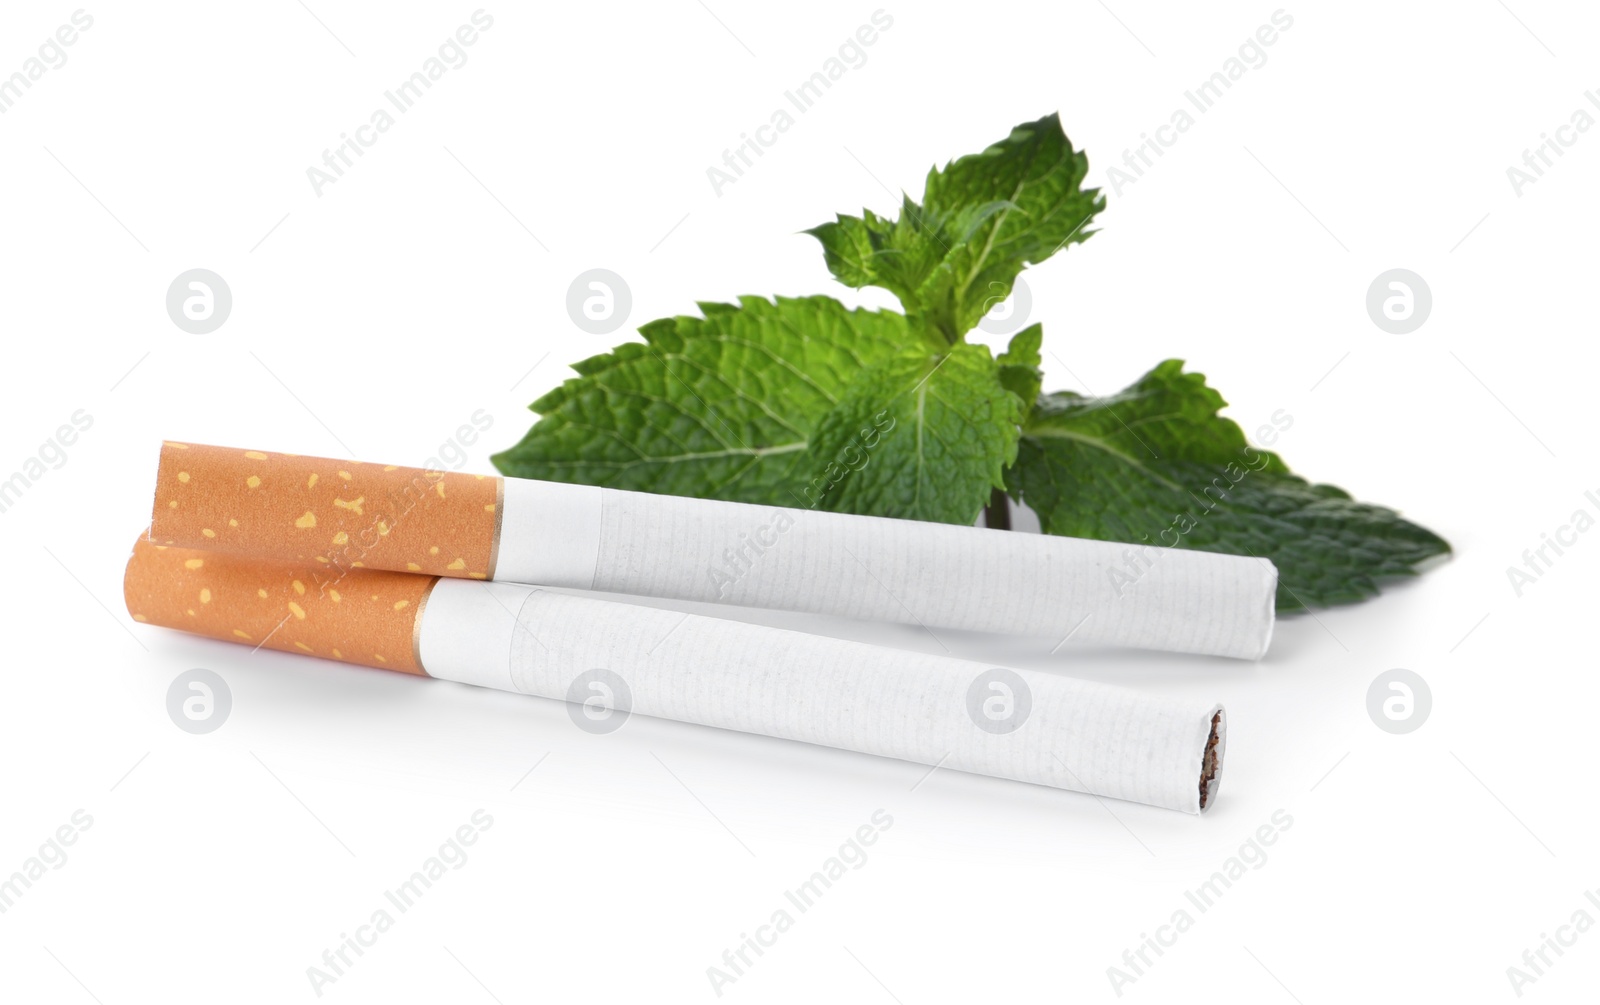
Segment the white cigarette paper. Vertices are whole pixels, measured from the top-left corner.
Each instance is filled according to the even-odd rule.
[[[142,538],[135,545],[124,578],[124,601],[133,620],[226,641],[574,702],[573,722],[596,733],[622,725],[630,712],[812,743],[1194,812],[1204,810],[1215,796],[1225,739],[1222,708],[1213,702],[1161,697],[1096,683],[581,596],[535,587],[358,568],[331,579],[318,562],[284,563],[155,544]]]
[[[1273,627],[1277,571],[1263,558],[654,494],[562,483],[509,479],[170,442],[162,446],[150,541],[261,560],[318,562],[331,576],[361,568],[721,603],[957,629],[1044,637],[1049,640],[1257,659],[1266,653]]]
[[[1266,654],[1274,624],[1277,571],[1270,561],[1252,557],[661,495],[507,478],[496,580],[738,605],[977,631],[1070,639],[1076,643],[1259,659]]]
[[[1004,669],[964,660],[906,652],[812,635],[517,586],[441,579],[428,597],[418,627],[419,660],[429,675],[477,685],[794,740],[1198,813],[1214,802],[1225,743],[1225,724],[1220,704],[1165,697],[1033,671]]]

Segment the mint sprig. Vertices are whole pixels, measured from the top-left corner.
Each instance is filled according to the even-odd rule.
[[[1026,265],[1042,261],[1070,243],[1081,243],[1092,233],[1084,227],[1106,204],[1098,189],[1080,189],[1088,168],[1087,156],[1072,147],[1055,114],[1014,128],[1009,136],[980,153],[963,157],[928,174],[923,205],[904,197],[899,218],[890,220],[865,210],[860,217],[845,215],[808,231],[821,242],[829,268],[840,282],[855,289],[870,285],[888,289],[901,301],[914,327],[936,345],[957,343],[995,305],[1009,297],[1014,280]]]
[[[1004,487],[1004,470],[1015,459],[1022,402],[1001,383],[999,371],[986,346],[961,343],[943,352],[913,351],[901,353],[862,374],[816,428],[806,470],[830,473],[827,491],[807,498],[821,509],[955,523],[970,523],[995,489]]]
[[[738,304],[700,304],[701,314],[652,321],[638,329],[643,339],[574,365],[578,374],[531,405],[541,417],[519,444],[493,458],[506,475],[738,501],[967,524],[1000,492],[1034,508],[1046,533],[1260,556],[1278,565],[1280,611],[1356,601],[1450,549],[1444,539],[1388,510],[1294,475],[1278,455],[1251,447],[1236,424],[1218,414],[1226,402],[1201,377],[1169,359],[1120,394],[1095,399],[1072,392],[1042,393],[1041,326],[1020,331],[998,358],[964,338],[993,305],[1005,299],[1022,269],[1090,236],[1087,226],[1106,203],[1098,190],[1081,188],[1089,164],[1052,115],[1017,127],[1001,142],[928,173],[922,204],[904,196],[898,217],[844,215],[812,229],[834,278],[851,287],[877,286],[893,292],[906,312],[851,310],[830,297],[742,298]],[[1141,558],[1120,574],[1136,582],[1141,563],[1160,555],[1133,550]]]
[[[799,461],[809,452],[811,435],[860,375],[912,344],[904,317],[889,311],[849,310],[833,298],[818,296],[797,299],[746,297],[737,305],[701,303],[702,317],[685,316],[654,321],[639,328],[643,343],[626,343],[573,366],[579,374],[534,402],[530,408],[542,416],[519,444],[493,458],[498,469],[511,476],[776,505],[799,505],[807,478]]]
[[[1182,361],[1168,359],[1121,393],[1100,399],[1064,391],[1041,397],[1022,431],[1017,464],[1008,473],[1008,489],[1037,513],[1047,533],[1271,558],[1279,572],[1279,611],[1360,601],[1377,594],[1380,581],[1412,574],[1417,564],[1450,550],[1445,540],[1385,508],[1356,501],[1339,488],[1311,483],[1292,473],[1277,454],[1250,446],[1237,424],[1216,414],[1226,403],[1201,374],[1183,372]],[[1116,582],[1132,585],[1159,553],[1134,550],[1125,568],[1110,573]]]

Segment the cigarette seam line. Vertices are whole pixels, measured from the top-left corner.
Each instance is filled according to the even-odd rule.
[[[427,670],[423,662],[420,648],[423,618],[432,592],[441,577],[432,577],[423,590],[418,603],[412,630],[412,648],[413,660],[419,672],[425,676],[432,676]]]
[[[503,532],[505,501],[505,478],[496,478],[495,515],[494,526],[492,534],[490,553],[486,573],[486,579],[493,581],[497,567],[498,558]]]

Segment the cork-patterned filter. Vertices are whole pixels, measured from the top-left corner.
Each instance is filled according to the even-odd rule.
[[[135,545],[126,570],[124,588],[127,608],[134,621],[182,630],[230,642],[316,656],[409,673],[425,674],[416,650],[416,628],[436,577],[357,569],[338,577],[313,563],[298,564],[268,561],[156,544],[143,537]]]
[[[151,531],[151,541],[269,561],[312,563],[334,571],[377,567],[458,578],[492,579],[503,485],[499,478],[167,441],[161,450]]]

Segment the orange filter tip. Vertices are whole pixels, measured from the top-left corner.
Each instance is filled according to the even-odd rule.
[[[135,544],[126,569],[123,590],[128,611],[136,622],[171,628],[226,641],[415,674],[425,674],[418,653],[417,628],[436,577],[357,569],[340,574],[314,562],[297,563],[243,558],[232,555],[162,544],[142,536]]]
[[[456,578],[493,579],[503,483],[496,477],[166,441],[160,455],[150,537],[159,542],[270,561],[323,566],[328,576],[368,567]]]

